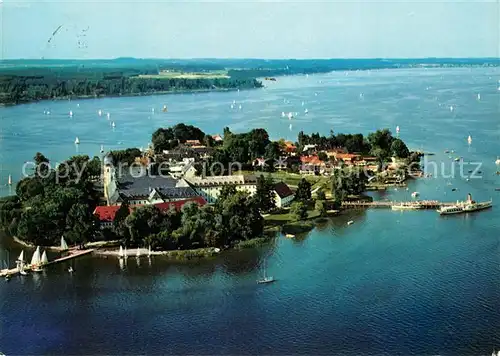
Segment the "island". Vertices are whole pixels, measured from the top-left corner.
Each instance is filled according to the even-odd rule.
[[[222,134],[211,135],[194,126],[181,123],[171,127],[157,129],[152,135],[150,146],[144,150],[134,148],[109,152],[101,157],[73,156],[56,167],[41,153],[35,153],[33,173],[16,184],[16,195],[0,199],[0,226],[5,232],[23,242],[35,246],[57,246],[63,235],[69,245],[82,247],[90,243],[108,242],[130,248],[166,251],[173,257],[207,256],[228,248],[243,248],[264,243],[281,231],[289,236],[312,229],[315,220],[338,214],[343,202],[353,199],[367,199],[362,193],[370,188],[403,183],[412,170],[418,169],[421,154],[410,152],[405,143],[387,129],[379,130],[365,137],[361,134],[335,134],[332,130],[328,136],[300,132],[296,141],[271,140],[266,130],[261,128],[244,133],[234,133],[225,127]]]

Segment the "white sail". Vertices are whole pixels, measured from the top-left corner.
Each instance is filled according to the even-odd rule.
[[[41,264],[46,264],[48,263],[48,259],[45,249],[44,251],[41,258]]]
[[[102,145],[101,144],[100,153],[104,153],[104,146]]]
[[[110,117],[110,113],[107,113],[107,118],[109,121]]]
[[[79,144],[80,142],[79,138],[77,137],[76,136],[75,143],[75,144]]]
[[[119,252],[119,256],[122,257],[124,256],[124,252],[122,246],[120,246]]]
[[[71,110],[69,113],[70,118],[71,117],[73,116],[73,112]]]
[[[10,174],[8,177],[8,185],[12,185],[12,177]]]
[[[141,256],[140,249],[141,248],[137,248],[136,255],[138,257],[140,257]]]
[[[148,256],[151,256],[151,246],[149,246],[148,251]]]
[[[281,116],[282,114],[282,117],[284,117],[286,116],[285,112],[282,112]]]
[[[98,115],[101,116],[102,116],[102,110],[98,110]]]
[[[468,139],[468,144],[471,144],[472,142],[472,138],[469,134]]]
[[[22,250],[18,258],[18,261],[22,261],[20,262],[24,261],[24,250]]]
[[[61,249],[64,250],[68,250],[68,246],[63,236],[61,238],[61,243],[60,241],[61,247]]]
[[[41,260],[40,252],[40,248],[38,245],[32,257],[31,262],[31,266],[38,266],[40,264]]]
[[[113,127],[115,127],[116,126],[114,120],[111,125]]]

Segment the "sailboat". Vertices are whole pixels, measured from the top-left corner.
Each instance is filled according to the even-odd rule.
[[[469,145],[472,143],[472,137],[469,135],[467,140]]]
[[[477,95],[477,100],[481,100],[481,96],[479,92]]]
[[[308,113],[308,109],[306,108],[304,111],[305,115],[306,114]]]
[[[496,165],[500,165],[500,157],[497,157],[496,161],[495,162]]]
[[[29,274],[25,271],[24,266],[24,250],[22,250],[17,260],[16,261],[18,266],[19,272],[21,275],[25,275]]]
[[[399,134],[400,130],[399,126],[397,126],[396,129],[396,133]]]
[[[124,251],[122,246],[120,246],[119,252],[119,256],[120,258],[124,258]]]
[[[148,251],[148,257],[152,256],[151,255],[151,246],[149,246]]]
[[[12,185],[12,177],[10,174],[8,177],[8,185]]]
[[[66,251],[64,250],[68,250],[68,246],[63,236],[62,235],[60,243],[61,247],[61,250]]]
[[[281,116],[282,114],[282,117],[284,117],[286,116],[285,112],[282,112]]]
[[[38,245],[32,257],[30,266],[33,272],[39,272],[43,270],[40,268],[41,260],[40,252],[40,248]]]
[[[98,111],[98,115],[101,116],[102,116],[102,110],[99,109]]]
[[[69,114],[69,116],[72,117],[73,115],[73,113],[70,109]]]
[[[101,145],[100,153],[104,153],[104,147],[105,146]]]
[[[46,250],[44,250],[44,251],[41,258],[41,265],[49,264],[48,263],[48,258],[46,252]]]
[[[141,256],[140,249],[141,248],[137,248],[136,253],[136,257],[140,257]]]
[[[107,116],[108,121],[110,118],[110,114],[108,111]]]
[[[262,279],[257,280],[257,283],[262,284],[271,283],[277,281],[271,276],[266,276],[265,260],[264,262],[264,275]]]
[[[167,107],[165,104],[163,107],[163,112],[167,112]]]
[[[24,262],[24,250],[22,250],[17,260],[16,261],[20,262]]]
[[[114,120],[111,125],[113,128],[116,126]]]
[[[80,141],[78,137],[76,137],[75,142],[76,145],[80,144]]]

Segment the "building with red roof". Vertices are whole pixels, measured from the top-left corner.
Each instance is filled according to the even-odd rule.
[[[120,205],[115,205],[111,206],[97,206],[94,211],[94,215],[99,219],[101,229],[107,228],[111,228],[113,224],[117,212],[120,208]],[[181,200],[151,204],[156,207],[161,211],[165,213],[169,211],[172,207],[179,211],[186,203],[195,203],[201,206],[205,205],[207,202],[201,196],[197,196],[192,198]],[[143,206],[149,206],[147,205],[135,205],[129,207],[129,213],[132,213],[134,209]]]

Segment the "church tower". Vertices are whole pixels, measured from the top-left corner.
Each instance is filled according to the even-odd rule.
[[[111,205],[113,203],[112,200],[117,191],[116,178],[116,171],[113,162],[112,156],[109,153],[104,156],[103,161],[103,180],[104,196],[108,205]]]

